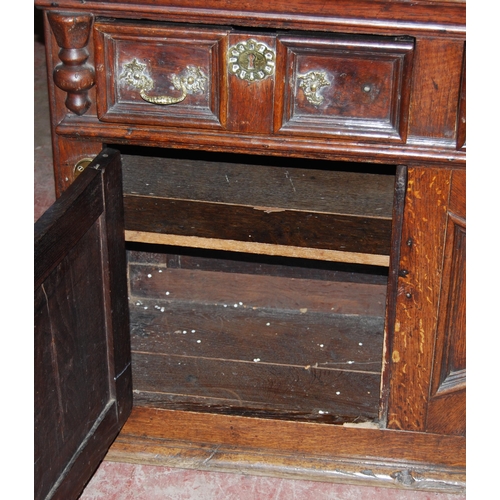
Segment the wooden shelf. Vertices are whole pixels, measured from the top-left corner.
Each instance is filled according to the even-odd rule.
[[[311,160],[291,161],[289,165],[255,164],[187,158],[164,158],[123,154],[124,195],[126,240],[133,241],[222,250],[385,266],[389,264],[394,186],[394,175],[327,169]]]

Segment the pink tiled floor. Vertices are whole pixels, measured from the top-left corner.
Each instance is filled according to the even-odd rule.
[[[396,500],[465,500],[465,495],[399,490],[275,478],[271,478],[229,473],[209,472],[107,462],[103,462],[81,496],[81,500],[226,500]],[[35,184],[34,188],[35,208],[34,216],[35,220],[48,208],[55,198],[54,186],[51,163],[51,150],[46,86],[44,49],[39,36],[35,36],[34,60],[35,64]]]

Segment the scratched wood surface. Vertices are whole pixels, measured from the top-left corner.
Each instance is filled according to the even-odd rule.
[[[160,265],[130,263],[129,267],[131,326],[135,402],[140,405],[256,415],[277,418],[321,420],[331,422],[376,419],[378,415],[385,304],[385,284],[356,283],[184,269],[170,269]]]
[[[304,161],[303,168],[296,166],[300,162],[290,162],[290,166],[257,165],[244,163],[207,161],[188,158],[158,158],[123,155],[125,223],[128,230],[176,235],[333,250],[364,254],[389,255],[394,181],[393,175],[341,171],[313,168],[316,163]]]

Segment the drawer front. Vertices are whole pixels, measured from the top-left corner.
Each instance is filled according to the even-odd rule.
[[[280,36],[278,46],[278,55],[283,73],[281,92],[284,98],[276,100],[275,121],[275,132],[302,135],[360,137],[401,142],[406,140],[406,132],[413,48],[413,40],[392,38],[339,36],[330,38]]]
[[[222,128],[226,113],[222,111],[225,106],[224,98],[221,98],[221,88],[225,88],[225,73],[221,68],[228,32],[224,30],[200,29],[185,27],[160,26],[151,24],[138,25],[110,22],[96,22],[95,33],[97,80],[97,106],[99,119],[108,122],[144,125],[155,125],[197,128]]]

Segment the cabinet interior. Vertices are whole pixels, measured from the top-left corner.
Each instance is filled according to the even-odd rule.
[[[395,166],[317,160],[124,147],[118,146],[122,153],[125,218],[127,246],[134,405],[161,408],[338,424],[349,422],[378,422],[381,417],[381,391],[387,294],[396,172]]]

